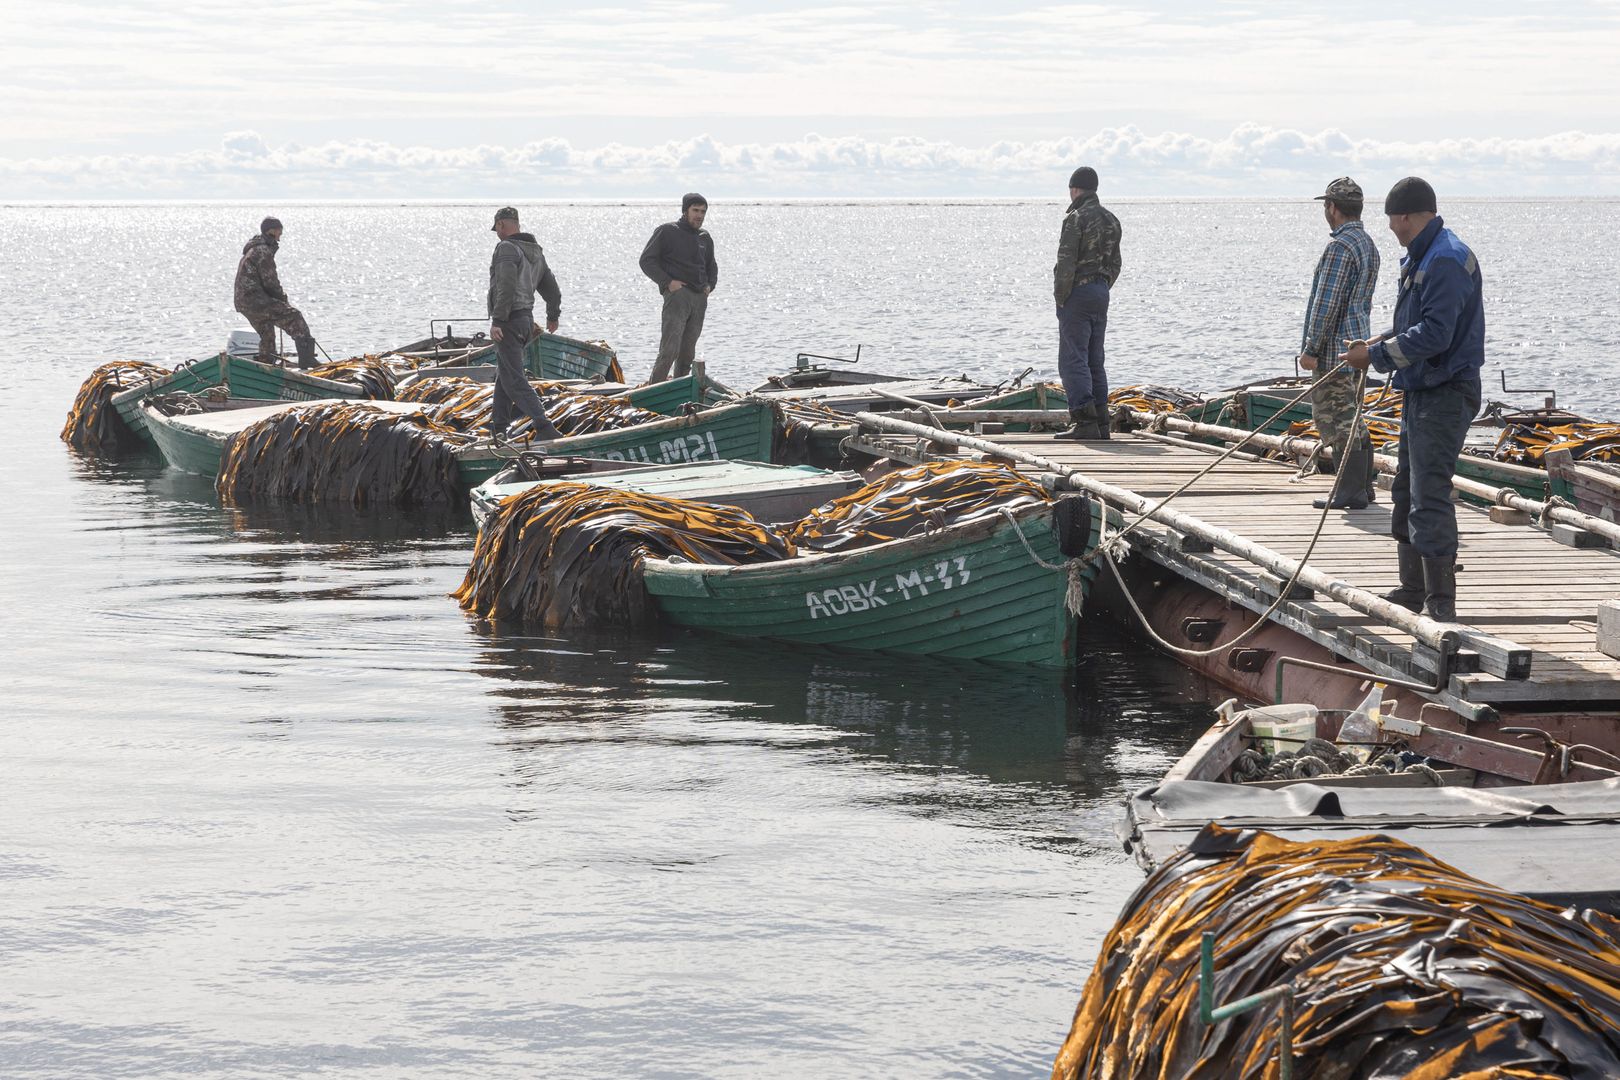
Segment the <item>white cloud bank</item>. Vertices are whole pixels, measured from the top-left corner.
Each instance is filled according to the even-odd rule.
[[[1332,129],[1315,133],[1245,124],[1220,139],[1169,132],[1150,135],[1133,126],[1103,129],[1090,136],[972,146],[920,138],[806,137],[771,143],[722,143],[706,135],[650,146],[607,145],[582,149],[555,137],[517,145],[438,148],[364,140],[272,146],[255,131],[229,132],[217,148],[163,155],[94,155],[0,160],[0,198],[15,200],[278,197],[318,198],[600,197],[660,197],[701,185],[711,197],[776,196],[1019,196],[1060,194],[1070,170],[1082,162],[1099,168],[1112,195],[1298,195],[1348,172],[1374,196],[1401,175],[1421,174],[1448,193],[1486,195],[1603,195],[1620,193],[1620,133],[1566,132],[1531,138],[1459,138],[1416,142],[1358,139]]]

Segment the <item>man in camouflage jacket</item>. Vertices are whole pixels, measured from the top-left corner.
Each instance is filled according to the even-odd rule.
[[[1054,274],[1054,285],[1060,336],[1059,369],[1073,426],[1055,437],[1066,440],[1107,439],[1109,422],[1104,347],[1110,292],[1121,271],[1120,243],[1121,227],[1117,217],[1102,207],[1097,197],[1098,177],[1094,169],[1082,166],[1072,174],[1069,186],[1071,202],[1063,222]]]
[[[246,243],[237,270],[234,286],[234,307],[245,316],[259,337],[258,360],[273,364],[281,362],[275,348],[274,330],[279,327],[294,339],[300,368],[315,367],[315,341],[302,314],[288,302],[288,297],[279,280],[275,259],[283,229],[281,222],[272,216],[261,221],[260,232]]]

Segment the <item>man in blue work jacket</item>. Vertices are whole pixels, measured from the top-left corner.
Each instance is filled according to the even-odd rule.
[[[1397,542],[1400,586],[1384,598],[1442,621],[1455,621],[1455,561],[1458,550],[1458,535],[1451,483],[1468,428],[1480,406],[1485,325],[1482,301],[1482,279],[1476,256],[1439,218],[1433,188],[1417,176],[1398,180],[1385,199],[1389,227],[1407,252],[1400,265],[1400,280],[1392,334],[1377,345],[1355,340],[1339,358],[1359,370],[1370,366],[1391,376],[1393,385],[1404,392],[1398,466],[1393,488],[1392,533]]]

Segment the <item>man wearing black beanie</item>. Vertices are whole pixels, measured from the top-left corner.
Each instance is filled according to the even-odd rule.
[[[1098,175],[1092,167],[1080,167],[1071,176],[1069,184],[1070,204],[1063,221],[1054,280],[1060,339],[1058,369],[1065,391],[1072,424],[1055,438],[1072,441],[1107,439],[1109,422],[1104,344],[1111,288],[1121,272],[1119,219],[1102,207],[1097,197]]]
[[[1451,484],[1469,425],[1480,407],[1485,325],[1482,298],[1482,277],[1476,256],[1439,218],[1434,188],[1418,177],[1399,180],[1385,197],[1390,229],[1407,252],[1400,265],[1400,281],[1392,333],[1378,344],[1353,341],[1339,358],[1357,369],[1373,368],[1392,375],[1391,383],[1403,392],[1399,464],[1393,487],[1392,533],[1397,542],[1400,586],[1384,598],[1440,621],[1455,621],[1455,562],[1459,544]]]
[[[649,382],[659,382],[688,374],[695,356],[695,345],[703,327],[708,297],[717,283],[718,272],[711,235],[702,228],[707,209],[706,199],[698,193],[687,193],[682,200],[682,216],[676,221],[657,226],[640,257],[640,268],[658,285],[664,298],[659,351]]]

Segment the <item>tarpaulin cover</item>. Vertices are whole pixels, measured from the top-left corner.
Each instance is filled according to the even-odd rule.
[[[337,501],[359,506],[375,503],[422,506],[455,503],[463,497],[453,450],[474,440],[437,420],[429,407],[418,413],[394,413],[360,402],[333,402],[288,410],[255,422],[230,438],[225,448],[215,488],[226,505],[264,497],[300,501]]]
[[[794,554],[791,541],[739,509],[570,482],[539,484],[504,500],[483,524],[465,580],[453,595],[464,608],[486,618],[516,620],[553,629],[587,626],[640,627],[653,621],[656,611],[639,575],[639,561],[646,557],[679,557],[692,562],[727,565],[778,560]]]
[[[134,435],[111,405],[111,398],[123,391],[170,374],[170,370],[145,361],[114,361],[99,366],[82,384],[68,413],[60,437],[76,449],[100,454],[111,453],[134,442]]]
[[[1215,933],[1216,1005],[1292,982],[1295,990],[1294,1076],[1316,1080],[1447,1080],[1462,1077],[1551,1077],[1608,1080],[1620,1075],[1620,922],[1601,913],[1565,910],[1493,887],[1386,835],[1301,842],[1210,825],[1138,890],[1107,937],[1053,1070],[1054,1080],[1086,1078],[1192,1080],[1278,1076],[1279,1009],[1274,1003],[1214,1025],[1202,1024],[1197,1006],[1200,933]]]
[[[890,473],[849,494],[815,509],[793,528],[790,537],[797,546],[814,551],[850,550],[932,531],[1051,501],[1039,484],[1010,467],[994,463],[967,461],[949,461],[924,464]]]

